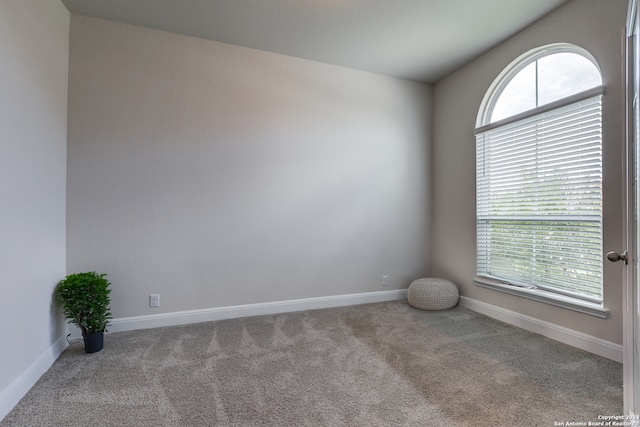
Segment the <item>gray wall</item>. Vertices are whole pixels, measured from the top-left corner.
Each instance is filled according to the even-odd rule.
[[[586,49],[593,54],[601,67],[607,92],[603,100],[604,176],[604,252],[622,249],[622,216],[621,212],[623,121],[621,34],[626,20],[627,0],[574,0],[436,84],[434,88],[433,180],[432,219],[432,263],[434,275],[451,279],[460,286],[462,295],[613,342],[622,344],[622,264],[604,263],[604,304],[610,311],[610,318],[605,320],[475,286],[473,280],[475,273],[475,141],[473,132],[479,107],[485,93],[498,74],[517,57],[533,48],[547,44],[561,42],[573,43]]]
[[[233,305],[406,288],[413,279],[429,274],[431,91],[429,86],[281,55],[85,17],[72,16],[70,54],[67,257],[69,273],[91,270],[108,273],[113,285],[112,311],[115,318]],[[161,294],[161,308],[148,309],[148,294]],[[381,275],[390,275],[389,288],[381,288]]]
[[[0,373],[0,420],[20,396],[15,393],[26,392],[32,383],[24,377],[31,375],[34,382],[48,365],[39,366],[38,362],[44,354],[55,352],[52,348],[64,338],[65,323],[53,303],[53,288],[65,275],[66,145],[67,133],[67,93],[69,13],[60,2],[45,0],[0,0],[0,142],[0,290],[0,335],[2,342]]]

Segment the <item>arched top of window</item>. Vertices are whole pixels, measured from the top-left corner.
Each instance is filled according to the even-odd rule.
[[[596,61],[590,53],[575,45],[562,43],[543,46],[532,50],[524,54],[511,63],[496,79],[487,92],[480,108],[476,124],[478,128],[514,117],[519,117],[530,111],[535,112],[542,107],[602,86],[602,77]]]

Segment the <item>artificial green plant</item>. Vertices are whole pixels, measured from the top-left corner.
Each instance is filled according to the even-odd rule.
[[[110,282],[105,278],[107,274],[99,274],[95,272],[84,272],[66,276],[58,285],[56,289],[56,301],[63,307],[63,311],[66,318],[81,329],[82,333],[86,335],[99,332],[106,332],[109,319],[111,319],[109,289]]]

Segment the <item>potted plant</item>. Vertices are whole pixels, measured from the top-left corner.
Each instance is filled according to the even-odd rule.
[[[56,289],[56,300],[63,308],[65,318],[80,328],[84,339],[85,352],[92,353],[102,350],[103,346],[103,333],[107,331],[107,325],[111,315],[109,307],[110,303],[110,282],[105,278],[107,274],[99,274],[95,272],[85,272],[66,276],[58,285]]]

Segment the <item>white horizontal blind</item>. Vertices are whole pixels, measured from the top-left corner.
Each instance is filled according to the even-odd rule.
[[[478,275],[521,286],[535,287],[595,302],[602,302],[602,153],[601,94],[600,95],[477,134],[477,263]]]

